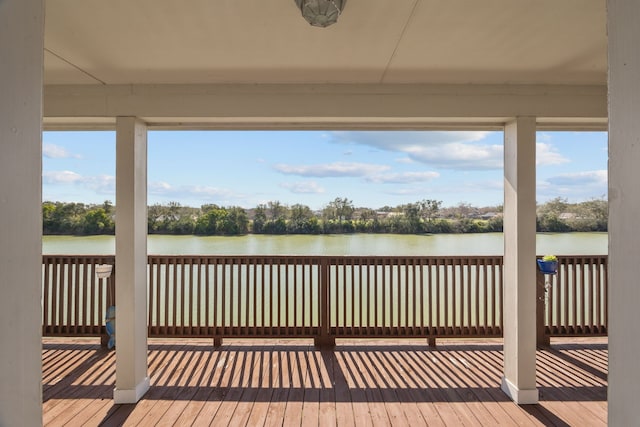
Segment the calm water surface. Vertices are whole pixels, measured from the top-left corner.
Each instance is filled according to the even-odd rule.
[[[280,255],[503,255],[503,233],[488,233],[481,234],[403,235],[373,234],[327,235],[312,236],[294,235],[277,236],[265,235],[251,235],[235,237],[207,236],[209,237],[152,235],[148,237],[148,254],[177,255],[217,254],[242,255],[275,254]],[[572,255],[599,255],[608,253],[607,233],[539,233],[537,237],[537,254]],[[99,255],[115,253],[115,236],[43,236],[43,254],[92,254]]]

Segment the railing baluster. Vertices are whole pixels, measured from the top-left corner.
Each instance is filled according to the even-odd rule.
[[[494,314],[494,325],[502,331],[503,329],[503,306],[502,302],[504,282],[504,270],[501,262],[499,265],[495,267],[498,273],[498,276],[496,281],[499,285],[496,293],[494,296],[494,302],[493,306]],[[500,310],[498,315],[498,309]]]
[[[444,333],[442,328],[445,324],[441,308],[442,304],[441,298],[443,297],[441,293],[441,268],[445,268],[441,266],[442,259],[436,259],[432,268],[432,276],[435,276],[435,313],[434,311],[435,322],[434,326],[437,334]]]
[[[266,327],[265,320],[266,305],[265,286],[265,264],[266,260],[263,258],[260,265],[261,269],[261,294],[260,299],[261,303],[261,323],[260,325],[263,331],[264,331]]]
[[[43,256],[43,286],[42,290],[43,306],[43,325],[42,332],[45,336],[49,331],[50,320],[49,313],[49,299],[51,294],[50,289],[50,280],[51,258],[47,256]]]
[[[289,313],[291,308],[290,305],[290,301],[289,297],[290,293],[290,288],[291,284],[289,278],[289,258],[285,258],[284,263],[285,287],[285,323],[287,334],[291,334],[290,323],[290,318]]]
[[[298,278],[298,260],[296,257],[292,260],[293,270],[293,327],[295,331],[299,326],[298,319],[298,307],[299,303],[298,296],[298,285],[299,287]]]
[[[250,283],[254,283],[256,281],[251,282],[251,266],[255,266],[252,259],[250,258],[245,260],[246,264],[240,261],[240,265],[244,267],[245,271],[245,293],[246,297],[245,312],[245,335],[248,336],[250,335],[250,330],[251,296],[251,290]],[[255,307],[255,297],[252,305]],[[255,284],[254,284],[253,289],[255,289]]]
[[[480,297],[481,291],[480,293],[481,273],[481,267],[484,263],[479,260],[475,260],[474,269],[476,281],[475,279],[475,318],[474,323],[476,334],[480,334]]]
[[[351,325],[352,331],[356,328],[355,319],[355,267],[355,263],[353,259],[349,259],[349,263],[348,264],[350,269],[351,275],[351,280],[350,284],[351,288]]]
[[[148,285],[148,318],[147,322],[148,322],[149,335],[153,334],[154,326],[154,318],[153,314],[157,311],[154,302],[154,298],[156,287],[156,279],[154,269],[154,264],[153,259],[148,257],[147,275]]]
[[[595,264],[595,275],[596,279],[594,284],[595,288],[594,290],[595,308],[595,315],[594,322],[599,333],[602,325],[601,310],[601,304],[602,286],[601,277],[603,264],[602,266],[598,259]]]

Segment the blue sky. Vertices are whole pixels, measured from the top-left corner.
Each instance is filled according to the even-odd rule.
[[[442,200],[444,206],[454,206],[461,202],[479,206],[503,204],[503,132],[387,131],[150,131],[148,139],[148,204],[174,202],[189,206],[198,206],[207,203],[248,208],[274,200],[289,205],[300,203],[318,210],[337,197],[347,197],[356,205],[374,208],[399,205],[424,199]],[[115,132],[45,132],[43,136],[43,200],[71,202],[100,203],[107,199],[115,202]],[[537,201],[542,202],[560,196],[574,202],[607,196],[607,136],[605,132],[538,132],[537,137]]]

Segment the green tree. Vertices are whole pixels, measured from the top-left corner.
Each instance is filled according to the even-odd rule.
[[[291,205],[289,220],[287,224],[287,232],[295,234],[314,234],[320,231],[318,220],[308,206],[299,204]]]
[[[267,207],[263,204],[259,204],[254,210],[253,229],[252,228],[253,233],[259,234],[264,232],[264,228],[267,221],[266,212]]]
[[[57,231],[58,225],[56,221],[55,222],[56,216],[55,218],[56,205],[51,202],[44,202],[42,205],[43,227],[43,234],[53,234]]]
[[[325,210],[327,210],[329,219],[336,219],[339,221],[344,221],[351,220],[353,216],[355,209],[351,200],[344,198],[337,197],[332,201],[328,204]]]
[[[109,234],[113,234],[115,231],[114,223],[110,215],[106,212],[104,208],[93,208],[86,212],[83,219],[82,232],[87,235]]]
[[[286,219],[287,221],[287,208],[278,201],[269,201],[268,204],[269,219],[266,222],[263,228],[264,232],[268,234],[286,234],[287,230]]]
[[[155,204],[148,207],[147,214],[147,218],[148,232],[153,233],[162,232],[161,225],[162,220],[166,212],[166,208],[159,204]]]
[[[547,215],[551,217],[554,216],[558,216],[562,213],[566,212],[569,205],[567,199],[561,197],[557,197],[541,205],[538,209],[538,214],[543,216]]]
[[[539,217],[538,227],[538,231],[547,232],[563,232],[570,231],[570,228],[567,223],[560,219],[558,215],[553,212],[548,212]]]
[[[217,223],[217,230],[218,234],[229,235],[242,235],[248,233],[248,225],[249,223],[247,214],[245,210],[239,207],[231,207],[226,210],[226,214],[220,216]]]
[[[420,203],[409,203],[403,207],[404,214],[402,217],[402,222],[406,223],[402,227],[402,233],[418,233],[422,232],[421,219],[420,212],[421,214]]]
[[[215,235],[218,231],[218,224],[228,214],[226,210],[216,205],[203,205],[201,209],[205,212],[198,217],[194,230],[194,233],[200,235]]]
[[[431,222],[438,213],[442,205],[442,201],[439,201],[431,199],[424,199],[416,203],[419,208],[420,214],[427,222]]]

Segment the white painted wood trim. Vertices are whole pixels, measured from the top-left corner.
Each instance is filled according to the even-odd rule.
[[[602,126],[607,116],[607,86],[487,85],[414,85],[410,84],[388,85],[343,85],[54,85],[45,87],[44,100],[44,115],[48,120],[58,119],[70,126],[77,117],[80,125],[92,117],[105,124],[105,119],[120,116],[134,116],[143,118],[149,124],[171,128],[184,127],[210,127],[259,128],[304,126],[308,128],[389,126],[411,128],[425,126],[477,126],[500,127],[513,116],[531,116],[555,119],[554,126],[562,126],[563,121],[584,126]]]
[[[501,387],[502,391],[510,397],[513,401],[515,403],[519,405],[536,404],[539,402],[539,393],[537,389],[520,389],[512,383],[506,378],[502,376]]]
[[[518,117],[505,127],[504,138],[504,274],[503,309],[504,363],[504,377],[519,390],[532,390],[536,388],[536,233],[536,122],[534,117]]]
[[[0,426],[42,426],[42,260],[42,146],[41,142],[44,21],[44,5],[42,0],[0,0],[0,268]]]
[[[150,379],[147,375],[134,389],[127,389],[121,390],[117,388],[114,389],[114,404],[133,404],[138,402],[150,388]]]
[[[136,390],[135,397],[140,397],[137,393],[139,386],[148,375],[147,341],[147,129],[144,122],[134,117],[117,117],[116,146],[116,204],[117,208],[116,223],[116,278],[116,389],[130,398],[132,393],[127,394],[125,390]]]
[[[609,102],[610,115],[609,144],[609,234],[609,244],[608,329],[609,368],[608,373],[608,424],[612,426],[637,426],[640,422],[638,403],[640,395],[640,365],[637,360],[640,349],[640,329],[638,329],[640,292],[638,281],[640,274],[640,230],[637,223],[640,212],[640,105],[640,52],[638,44],[640,37],[640,3],[636,0],[609,0],[607,4],[608,22]]]

